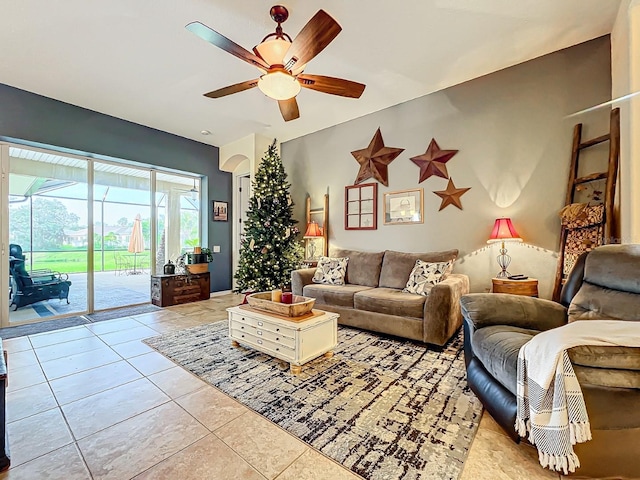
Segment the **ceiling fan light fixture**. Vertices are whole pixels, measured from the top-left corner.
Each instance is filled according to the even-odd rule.
[[[295,77],[283,71],[278,70],[266,74],[261,77],[258,82],[258,88],[267,96],[276,100],[287,100],[296,96],[301,91],[301,86]]]
[[[292,43],[283,38],[273,38],[264,41],[254,48],[263,60],[270,65],[282,65],[284,57]]]

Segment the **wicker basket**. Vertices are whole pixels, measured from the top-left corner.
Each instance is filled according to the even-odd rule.
[[[208,271],[208,263],[201,263],[197,264],[189,264],[185,265],[191,274],[197,274],[204,273]]]
[[[259,292],[247,296],[247,301],[252,308],[289,317],[295,317],[305,315],[311,311],[315,303],[315,298],[293,295],[293,304],[286,304],[271,301],[271,292]]]

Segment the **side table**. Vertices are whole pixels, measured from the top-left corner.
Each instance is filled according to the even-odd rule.
[[[538,279],[530,278],[523,280],[511,280],[507,278],[492,278],[493,288],[493,293],[503,293],[536,297],[538,297]]]

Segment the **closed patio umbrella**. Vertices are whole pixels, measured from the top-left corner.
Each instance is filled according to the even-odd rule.
[[[134,255],[134,268],[131,274],[139,274],[143,272],[137,271],[136,267],[137,253],[143,252],[145,247],[144,244],[144,240],[142,231],[141,218],[140,214],[137,214],[133,225],[132,231],[129,242],[128,248],[128,252],[133,253]]]

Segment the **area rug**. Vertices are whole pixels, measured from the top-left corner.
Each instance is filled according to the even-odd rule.
[[[85,315],[86,318],[92,322],[96,322],[136,315],[162,310],[161,308],[151,304],[145,304],[129,307],[124,307],[91,314]]]
[[[482,406],[467,387],[462,348],[462,335],[456,337],[439,352],[423,345],[344,327],[339,327],[338,344],[331,359],[322,357],[304,365],[301,375],[291,376],[286,363],[244,347],[234,348],[230,345],[227,322],[223,321],[170,333],[145,340],[147,344],[183,367],[366,479],[458,479],[480,420]]]

